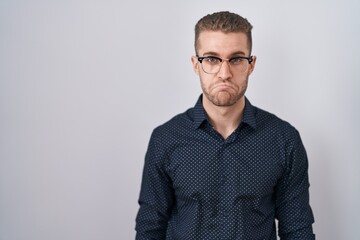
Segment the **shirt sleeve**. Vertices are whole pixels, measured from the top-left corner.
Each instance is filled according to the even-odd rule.
[[[156,138],[153,133],[149,143],[148,149],[146,154],[139,200],[140,207],[136,219],[136,240],[164,240],[166,237],[166,232],[169,218],[172,210],[172,206],[174,201],[172,183],[170,178],[165,171],[166,153],[163,147]]]
[[[286,160],[286,168],[285,173],[278,183],[276,190],[276,216],[279,222],[279,235],[281,240],[314,240],[315,236],[312,229],[312,225],[314,221],[313,213],[309,204],[309,191],[308,168],[308,161],[305,149],[303,145],[298,132],[296,131],[295,139],[288,145]]]

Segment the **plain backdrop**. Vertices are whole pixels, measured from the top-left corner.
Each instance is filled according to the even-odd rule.
[[[246,17],[253,25],[253,54],[258,57],[255,72],[250,78],[247,96],[254,105],[267,110],[288,121],[300,131],[309,158],[311,203],[316,219],[314,227],[318,240],[360,240],[360,162],[360,127],[360,47],[360,3],[354,0],[256,1],[178,1],[156,0],[152,1],[78,0],[0,0],[0,240],[122,240],[133,239],[144,156],[152,129],[194,105],[201,91],[199,80],[193,72],[190,59],[193,54],[193,26],[203,15],[226,9]]]

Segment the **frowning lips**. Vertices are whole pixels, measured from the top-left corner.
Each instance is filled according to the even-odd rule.
[[[214,89],[222,91],[220,90],[223,90],[232,89],[236,91],[237,91],[236,85],[235,87],[234,85],[229,83],[219,82],[220,83],[216,83],[210,88],[214,90]]]

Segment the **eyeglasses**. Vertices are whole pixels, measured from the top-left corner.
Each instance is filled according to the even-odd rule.
[[[200,63],[204,72],[210,74],[215,74],[219,72],[224,61],[228,61],[233,70],[239,73],[244,73],[248,71],[249,66],[253,61],[253,56],[247,57],[240,56],[231,58],[229,59],[223,59],[218,57],[212,56],[203,56],[201,57],[197,56],[197,59]]]

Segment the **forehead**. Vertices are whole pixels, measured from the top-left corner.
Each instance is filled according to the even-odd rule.
[[[246,34],[241,32],[236,32],[226,33],[219,31],[204,31],[199,34],[198,43],[198,51],[200,55],[202,55],[207,52],[213,52],[224,57],[226,57],[236,52],[242,52],[246,55],[249,55],[249,48]]]

